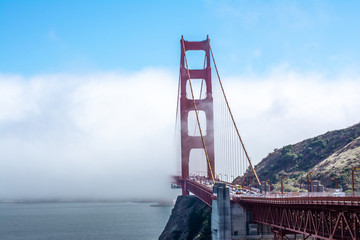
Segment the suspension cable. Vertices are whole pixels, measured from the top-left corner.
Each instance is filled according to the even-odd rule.
[[[246,150],[243,142],[237,127],[231,110],[225,93],[220,77],[215,61],[212,49],[210,43],[209,39],[208,41],[209,47],[214,64],[218,78],[222,92],[224,96],[225,101],[231,117],[233,123],[239,139],[244,150],[246,156],[254,174],[259,184],[260,186],[261,184],[261,183],[252,164],[249,156]]]
[[[182,43],[184,51],[184,55],[186,66],[187,71],[188,75],[190,88],[191,90],[192,98],[196,115],[197,120],[200,133],[203,146],[208,164],[208,165],[211,175],[213,183],[215,183],[214,175],[212,170],[205,143],[202,131],[200,124],[196,102],[194,96],[189,70],[188,65],[184,40],[182,37]]]

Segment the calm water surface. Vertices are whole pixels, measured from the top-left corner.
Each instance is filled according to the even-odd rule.
[[[58,240],[62,239],[77,240],[93,239],[120,240],[153,240],[158,238],[165,226],[171,212],[172,207],[151,207],[149,203],[95,203],[0,203],[0,239],[17,240],[38,240],[45,239]]]

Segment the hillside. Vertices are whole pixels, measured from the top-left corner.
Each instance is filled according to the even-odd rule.
[[[351,188],[351,168],[356,165],[360,165],[360,123],[342,130],[331,131],[319,136],[301,141],[301,142],[291,145],[287,145],[280,149],[276,149],[255,166],[257,173],[262,180],[269,179],[274,184],[278,183],[281,176],[286,176],[288,183],[292,182],[292,186],[297,180],[305,181],[306,177],[306,173],[310,171],[314,172],[311,178],[319,180],[327,187],[334,187],[335,183],[331,179],[331,177],[339,177],[339,184],[343,186],[345,190]]]
[[[314,177],[317,179],[321,179],[321,182],[326,186],[330,186],[334,185],[334,181],[331,180],[331,178],[335,177],[339,179],[339,183],[343,186],[344,189],[351,189],[351,171],[352,167],[360,165],[360,136],[354,140],[322,161],[314,167],[311,171],[314,172]],[[357,183],[359,174],[355,174],[355,178]]]

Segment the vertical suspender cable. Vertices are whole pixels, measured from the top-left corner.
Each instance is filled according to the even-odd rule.
[[[210,43],[209,39],[208,41],[210,50],[214,64],[217,74],[220,85],[224,96],[225,101],[227,106],[232,120],[237,133],[239,139],[246,155],[248,161],[257,180],[259,184],[260,186],[261,184],[261,183],[252,164],[250,159],[245,148],[244,144],[242,140],[239,132],[235,123],[234,117],[233,116],[228,102],[227,99],[219,74],[215,61]]]

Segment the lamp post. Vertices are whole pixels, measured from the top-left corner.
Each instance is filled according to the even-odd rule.
[[[252,182],[249,187],[250,187],[250,192],[252,188],[252,186],[255,182],[253,179]]]
[[[354,184],[354,171],[356,170],[360,170],[360,167],[353,167],[352,170],[352,191],[354,196],[355,191]]]
[[[283,179],[286,179],[286,177],[281,177],[281,194],[283,194]]]
[[[300,192],[302,187],[302,182],[300,180],[296,181],[299,183],[300,187]]]
[[[314,184],[310,184],[312,185],[312,193],[314,196]],[[310,182],[313,182],[313,179],[311,179]]]
[[[314,189],[312,184],[311,189],[309,188],[311,187],[307,187],[310,189],[308,190],[313,190],[311,191],[313,195],[314,193]],[[309,181],[308,185],[309,183],[311,186],[311,184],[313,180],[314,179],[310,179],[307,181]],[[310,193],[310,191],[308,191],[308,196]]]
[[[271,191],[271,184],[269,179],[266,179],[265,182],[265,195],[266,193],[267,188],[266,185],[268,181],[269,183],[269,194]]]
[[[338,178],[332,177],[331,180],[335,180],[336,188],[337,190],[338,188]]]
[[[314,173],[312,172],[308,172],[306,176],[307,180],[307,190],[309,194],[309,175]]]
[[[264,193],[266,196],[266,192],[267,186],[266,185],[267,181],[265,179],[264,184]]]

